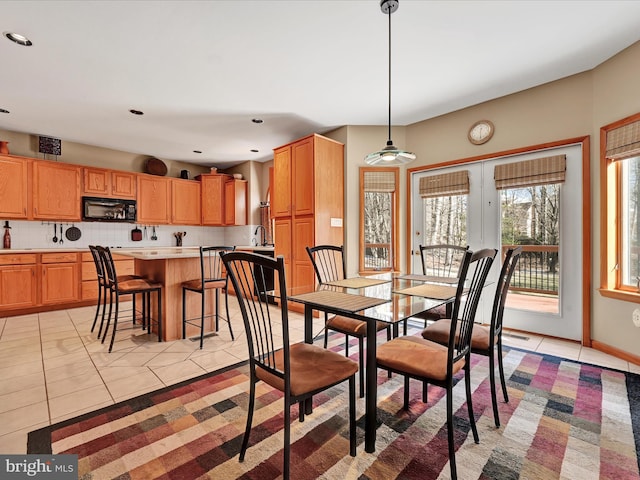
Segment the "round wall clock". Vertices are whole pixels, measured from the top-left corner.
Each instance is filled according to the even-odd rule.
[[[487,120],[480,120],[472,125],[469,130],[468,134],[468,138],[470,142],[476,145],[484,144],[489,141],[492,137],[494,133],[494,126],[492,122]]]

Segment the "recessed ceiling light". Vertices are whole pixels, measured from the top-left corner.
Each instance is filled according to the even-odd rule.
[[[144,115],[144,112],[140,111],[141,110],[130,109],[129,112],[135,115]]]
[[[197,150],[193,150],[193,153],[201,154],[202,152],[203,151]]]
[[[258,118],[253,118],[252,121],[254,123],[259,124],[263,123],[263,120]]]
[[[10,113],[8,110],[0,108],[0,113],[8,113],[6,114]]]
[[[254,153],[258,153],[260,151],[257,149],[251,149],[250,151]]]
[[[32,46],[33,44],[28,38],[20,34],[15,33],[11,32],[3,32],[4,36],[8,39],[20,45],[25,46]]]

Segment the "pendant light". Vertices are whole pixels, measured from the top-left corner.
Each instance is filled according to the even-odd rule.
[[[380,5],[382,13],[388,14],[388,42],[389,46],[388,59],[388,100],[388,138],[386,146],[381,150],[370,154],[365,157],[365,162],[370,165],[382,165],[386,166],[397,165],[404,165],[416,159],[416,154],[402,150],[393,145],[391,138],[391,14],[398,9],[399,0],[381,0]]]

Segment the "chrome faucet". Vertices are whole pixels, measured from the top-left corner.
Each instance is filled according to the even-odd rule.
[[[254,233],[254,235],[258,235],[258,233],[261,229],[262,232],[261,239],[262,240],[260,244],[261,246],[265,246],[266,244],[266,228],[262,225],[258,225],[255,230]]]

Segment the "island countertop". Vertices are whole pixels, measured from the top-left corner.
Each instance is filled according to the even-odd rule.
[[[111,251],[120,255],[127,256],[141,260],[172,259],[187,258],[200,257],[200,252],[199,247],[160,247],[156,248],[134,248],[130,249],[124,248]]]
[[[195,246],[187,246],[185,247],[169,247],[147,248],[134,248],[130,249],[126,248],[114,250],[112,251],[115,253],[141,260],[168,259],[173,259],[199,257],[199,247]],[[269,246],[236,246],[236,250],[260,252],[273,252],[275,247]]]

